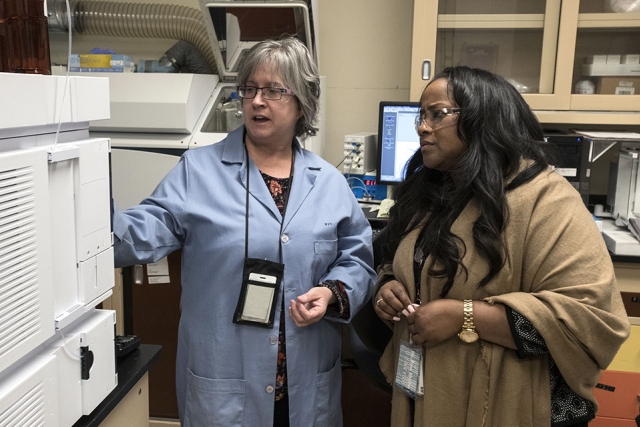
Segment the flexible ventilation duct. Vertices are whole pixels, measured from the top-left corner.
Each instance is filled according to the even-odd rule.
[[[72,31],[77,34],[110,36],[136,38],[153,38],[183,40],[193,45],[203,54],[214,73],[217,68],[204,21],[200,10],[184,6],[165,4],[110,2],[104,1],[79,0],[70,1]],[[49,14],[49,31],[68,31],[66,4],[64,0],[49,0],[47,5]]]

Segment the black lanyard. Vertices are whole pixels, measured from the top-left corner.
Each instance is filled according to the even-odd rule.
[[[413,266],[414,278],[416,297],[415,303],[420,304],[420,296],[421,276],[422,272],[426,259],[428,255],[424,253],[421,236],[418,236],[414,250]]]
[[[285,216],[287,208],[292,185],[292,178],[294,170],[295,154],[295,150],[292,146],[292,155],[289,179],[290,178],[289,188],[286,193],[282,215],[282,220],[280,224],[279,239],[278,237],[279,245],[279,261],[282,265],[282,240],[281,240]],[[246,203],[245,226],[245,259],[248,259],[248,243],[249,221],[249,181],[250,161],[246,144],[244,144],[245,152],[247,160],[246,187]]]

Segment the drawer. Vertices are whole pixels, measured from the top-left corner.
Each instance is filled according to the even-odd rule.
[[[589,427],[637,427],[637,426],[634,420],[625,419],[608,417],[602,417],[598,416],[589,423]]]
[[[598,384],[594,390],[594,395],[598,402],[599,406],[596,416],[631,420],[635,426],[634,418],[639,414],[639,407],[638,396],[640,393],[640,373],[616,371],[604,370]]]

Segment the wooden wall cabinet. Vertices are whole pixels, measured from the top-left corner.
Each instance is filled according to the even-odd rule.
[[[640,125],[640,66],[624,66],[617,70],[632,74],[623,78],[636,82],[632,94],[575,94],[575,86],[579,81],[587,79],[598,85],[604,77],[594,75],[584,76],[584,72],[602,74],[602,66],[584,70],[583,66],[591,58],[602,59],[604,55],[640,55],[640,12],[615,13],[611,11],[608,0],[414,0],[414,11],[410,95],[411,100],[418,100],[427,81],[422,79],[422,65],[424,60],[431,60],[432,76],[447,66],[463,64],[487,69],[512,80],[523,87],[521,92],[542,123]],[[612,67],[604,67],[608,74]]]

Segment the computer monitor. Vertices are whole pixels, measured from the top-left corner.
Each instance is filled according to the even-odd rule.
[[[405,174],[405,166],[408,161],[420,147],[419,138],[415,129],[415,117],[419,115],[420,107],[419,102],[381,101],[379,107],[378,138],[377,167],[376,180],[378,185],[391,185],[398,184],[403,181]]]

